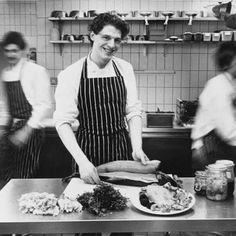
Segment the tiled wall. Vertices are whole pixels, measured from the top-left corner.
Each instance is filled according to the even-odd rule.
[[[64,46],[62,55],[60,55],[59,46],[50,43],[50,34],[52,27],[58,27],[57,23],[49,21],[48,18],[53,10],[64,10],[68,12],[75,9],[86,10],[94,9],[99,11],[110,10],[122,11],[139,10],[151,11],[156,10],[160,11],[167,10],[193,10],[198,11],[203,10],[205,6],[218,4],[218,1],[206,0],[107,0],[20,0],[10,0],[6,1],[2,0],[0,3],[0,37],[9,30],[14,30],[21,31],[26,37],[30,46],[37,48],[37,62],[45,67],[49,70],[51,77],[56,77],[58,72],[81,57],[86,55],[91,48],[87,45],[81,45],[77,44]],[[137,75],[137,82],[139,94],[145,110],[154,111],[158,107],[162,110],[168,111],[175,110],[176,98],[192,100],[197,98],[207,80],[216,74],[216,72],[213,62],[212,57],[216,44],[208,44],[161,45],[150,45],[146,47],[139,45],[123,45],[120,51],[117,55],[131,62],[133,65]],[[225,25],[221,22],[193,21],[193,26],[188,26],[186,21],[180,21],[176,22],[169,22],[168,27],[168,35],[180,35],[186,31],[198,32],[196,31],[207,32],[225,29]],[[83,34],[87,33],[87,27],[88,21],[83,21],[79,22],[64,22],[64,33],[72,33]],[[143,34],[144,26],[144,22],[131,21],[131,34],[136,35]],[[163,29],[163,21],[150,22],[150,28],[154,28]]]

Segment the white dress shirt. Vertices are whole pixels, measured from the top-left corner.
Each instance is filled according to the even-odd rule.
[[[45,68],[32,62],[25,60],[27,59],[22,59],[13,67],[9,67],[3,70],[1,77],[0,90],[0,110],[1,114],[0,119],[0,125],[5,125],[10,116],[9,111],[7,99],[6,92],[3,87],[3,81],[9,82],[14,81],[18,81],[20,80],[24,94],[25,94],[26,98],[32,107],[32,113],[30,118],[27,123],[27,124],[33,128],[39,128],[43,127],[43,121],[48,118],[52,115],[52,96],[50,84],[50,78]]]
[[[207,82],[205,87],[199,98],[199,106],[196,115],[195,119],[195,123],[192,130],[191,137],[193,141],[192,148],[198,148],[202,146],[202,142],[201,138],[203,137],[211,131],[214,130],[216,131],[218,135],[230,145],[236,146],[236,80],[228,73],[222,73],[211,79]],[[235,100],[235,107],[233,104],[233,100]]]
[[[77,108],[78,100],[78,94],[81,76],[82,69],[85,59],[87,58],[87,73],[88,78],[96,78],[116,76],[112,63],[113,59],[120,72],[123,77],[127,92],[126,111],[126,116],[127,120],[131,119],[134,116],[142,116],[141,102],[138,98],[137,94],[136,83],[135,77],[132,65],[126,61],[117,57],[113,57],[107,64],[104,68],[100,69],[94,62],[90,60],[89,56],[81,59],[76,62],[68,67],[58,74],[58,83],[55,94],[56,108],[54,115],[54,122],[57,129],[61,124],[66,123],[73,124],[76,120],[78,116],[79,112]]]

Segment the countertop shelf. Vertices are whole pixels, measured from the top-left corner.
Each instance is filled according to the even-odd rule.
[[[93,19],[95,18],[93,17],[80,17],[82,18],[66,17],[59,18],[53,17],[49,17],[48,19],[51,21],[89,21]],[[220,20],[215,17],[195,17],[194,16],[193,21],[218,21]],[[189,17],[172,17],[168,19],[170,20],[168,21],[189,21]],[[125,17],[124,19],[128,21],[143,21],[146,19],[143,17]],[[165,17],[148,17],[148,21],[164,21],[165,19]]]
[[[161,44],[171,44],[169,45],[175,44],[179,44],[188,43],[186,44],[193,43],[218,43],[221,41],[177,41],[152,41],[140,40],[137,40],[133,41],[124,42],[121,44],[131,44],[138,45],[136,44],[144,45]],[[81,40],[76,40],[72,41],[66,40],[54,40],[49,42],[56,44],[88,44],[91,42],[85,42]]]

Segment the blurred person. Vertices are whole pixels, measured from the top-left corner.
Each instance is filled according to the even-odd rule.
[[[236,163],[236,42],[232,41],[233,42],[225,42],[220,44],[215,53],[215,63],[220,73],[207,82],[199,98],[199,106],[196,113],[195,122],[192,130],[191,137],[193,141],[192,145],[193,151],[193,169],[204,169],[206,165],[213,163],[218,159],[230,159]]]
[[[0,123],[1,127],[0,134],[0,179],[8,180],[12,178],[30,178],[35,176],[39,165],[39,157],[44,138],[43,121],[52,114],[52,98],[50,84],[50,78],[45,68],[27,60],[25,50],[27,46],[26,42],[22,34],[14,31],[10,31],[4,35],[1,43],[8,65],[1,73],[0,86]]]
[[[61,72],[58,77],[58,85],[55,92],[56,108],[54,115],[55,124],[59,135],[65,146],[71,154],[75,161],[81,177],[85,182],[94,184],[100,181],[96,168],[97,165],[117,160],[134,160],[142,162],[144,166],[149,159],[143,151],[142,147],[141,126],[142,126],[141,119],[142,114],[141,107],[141,103],[137,95],[136,82],[133,68],[130,63],[115,56],[123,40],[129,34],[129,28],[128,24],[117,16],[106,13],[102,13],[93,19],[89,27],[92,49],[87,56],[79,60]],[[72,124],[78,119],[79,126],[75,136],[73,132]],[[129,128],[129,134],[126,125],[126,120]]]

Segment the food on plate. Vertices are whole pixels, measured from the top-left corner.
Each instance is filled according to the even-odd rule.
[[[126,207],[127,202],[127,198],[123,196],[122,195],[119,190],[116,190],[113,186],[105,184],[100,184],[102,185],[96,186],[93,190],[93,192],[86,192],[79,196],[78,196],[77,200],[80,202],[83,207],[84,210],[88,210],[92,214],[101,216],[112,211],[117,211],[124,210]]]
[[[169,182],[172,186],[182,188],[182,180],[179,179],[177,175],[172,175],[166,174],[160,171],[156,171],[155,175],[156,173],[157,182],[159,185],[163,185]]]
[[[166,183],[165,185],[161,186],[157,184],[148,185],[147,187],[142,188],[142,189],[139,195],[140,204],[146,207],[152,211],[158,211],[164,213],[174,211],[180,211],[185,209],[188,208],[193,199],[191,194],[187,193],[184,189],[177,187],[172,186],[170,183]]]
[[[81,210],[82,208],[81,204],[76,200],[70,199],[64,196],[58,198],[53,194],[48,193],[44,192],[43,193],[35,192],[30,192],[32,193],[27,193],[22,195],[18,201],[19,201],[19,208],[22,213],[30,213],[36,215],[51,215],[55,216],[59,214],[60,212],[63,213],[77,212]]]

